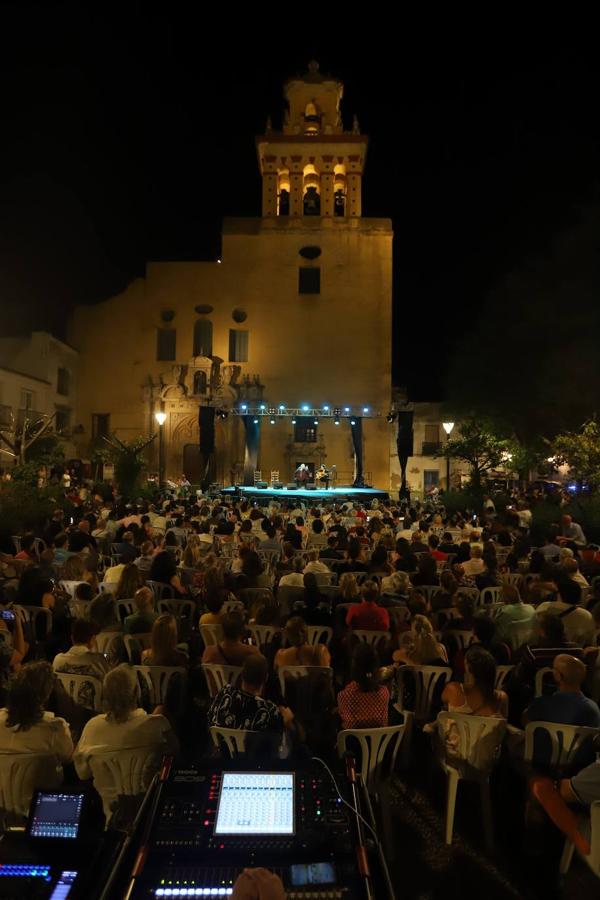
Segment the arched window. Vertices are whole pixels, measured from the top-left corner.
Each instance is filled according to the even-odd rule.
[[[320,177],[313,164],[307,164],[303,171],[303,211],[306,216],[313,215],[317,216],[320,215]]]
[[[212,349],[213,327],[211,320],[202,318],[196,321],[194,327],[193,352],[193,356],[212,357]]]
[[[321,121],[321,117],[317,106],[314,101],[313,101],[306,104],[304,116],[305,134],[309,136],[313,136],[319,133]]]
[[[205,371],[197,370],[194,375],[193,390],[194,394],[205,394],[207,390],[207,376]]]
[[[281,216],[289,215],[290,182],[289,169],[278,170],[278,215]]]
[[[339,164],[334,167],[334,215],[344,217],[346,208],[346,180],[345,165]]]

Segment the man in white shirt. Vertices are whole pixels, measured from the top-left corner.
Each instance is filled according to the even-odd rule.
[[[567,640],[584,647],[594,645],[596,629],[593,617],[589,611],[578,606],[581,599],[581,586],[569,578],[563,578],[560,583],[555,599],[541,603],[537,608],[537,613],[550,612],[562,619]]]
[[[482,558],[483,549],[480,544],[472,544],[470,550],[471,558],[462,564],[465,576],[472,577],[483,573],[485,569],[485,565]]]
[[[326,564],[320,561],[319,556],[319,549],[315,550],[311,550],[308,555],[308,562],[303,570],[304,574],[308,573],[319,574],[331,574],[331,571]]]
[[[64,672],[74,674],[83,674],[92,676],[103,680],[109,669],[109,665],[105,655],[95,651],[95,630],[92,623],[83,619],[74,619],[71,626],[71,637],[73,645],[66,653],[58,653],[55,657],[52,664],[54,672]]]
[[[292,561],[292,572],[282,577],[279,582],[279,587],[291,586],[300,587],[304,587],[304,577],[303,570],[304,562],[302,556],[295,556]]]

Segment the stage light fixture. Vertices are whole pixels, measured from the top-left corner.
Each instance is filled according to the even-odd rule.
[[[369,407],[364,407],[363,410],[363,414],[368,414],[369,412]]]
[[[387,416],[387,422],[390,424],[394,422],[395,418],[395,414],[392,412],[390,412]]]
[[[333,408],[333,412],[334,416],[340,416],[342,412],[342,409],[338,407]]]
[[[272,416],[276,414],[276,408],[274,407],[269,407],[268,411],[271,416],[272,414]]]
[[[307,404],[305,404],[302,406],[302,410],[305,412],[308,412],[310,408]]]
[[[334,425],[338,426],[340,425],[340,421],[339,418],[336,417],[334,421]]]
[[[260,410],[263,411],[267,408],[266,407],[265,404],[261,404],[260,406]]]
[[[291,423],[292,425],[296,425],[296,418],[292,418]]]
[[[314,424],[316,427],[319,423],[318,424],[318,419],[316,419],[314,420]]]
[[[241,408],[243,411],[247,410],[247,404],[243,404],[242,403]]]
[[[285,410],[285,405],[281,404],[279,406],[279,410],[281,411]]]
[[[329,407],[330,406],[326,405],[322,407],[325,412],[329,412]]]
[[[276,420],[272,417],[270,419],[270,424],[273,425],[274,425]]]
[[[354,419],[350,420],[350,426],[355,426],[356,423]]]
[[[344,407],[344,411],[345,413],[349,413],[350,411],[350,407],[346,406],[348,407]]]
[[[255,425],[259,423],[259,422],[258,418],[254,418],[253,422]]]

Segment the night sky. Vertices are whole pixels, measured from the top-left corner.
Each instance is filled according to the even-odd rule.
[[[277,128],[282,114],[281,82],[303,70],[311,57],[346,83],[343,110],[349,127],[354,111],[371,139],[364,188],[364,215],[392,217],[395,231],[395,378],[408,386],[415,400],[443,396],[445,368],[457,336],[472,324],[489,289],[509,271],[538,253],[547,253],[553,234],[577,220],[578,206],[592,198],[597,184],[600,138],[597,53],[558,31],[551,36],[515,28],[503,35],[490,23],[476,39],[460,22],[365,22],[351,16],[327,32],[315,10],[315,26],[302,35],[296,16],[289,26],[262,10],[242,22],[231,11],[215,23],[175,2],[154,13],[152,4],[130,3],[96,5],[22,2],[1,6],[2,142],[0,176],[0,299],[4,332],[45,326],[61,336],[72,304],[96,302],[119,291],[143,271],[145,259],[208,259],[218,257],[221,216],[259,214],[260,188],[254,142],[270,113]],[[251,36],[250,26],[267,28],[258,39]]]

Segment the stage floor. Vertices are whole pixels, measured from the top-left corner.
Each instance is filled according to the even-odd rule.
[[[385,501],[389,500],[388,492],[372,488],[356,488],[351,486],[312,490],[303,489],[289,490],[285,487],[281,489],[259,489],[255,487],[243,486],[225,488],[220,492],[226,496],[231,496],[237,494],[250,499],[275,499],[288,501],[301,500],[306,502],[333,503],[339,503],[348,501],[362,503],[367,503],[374,499]]]

